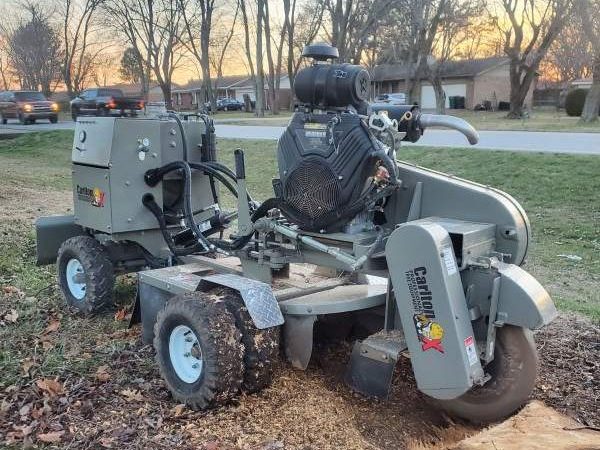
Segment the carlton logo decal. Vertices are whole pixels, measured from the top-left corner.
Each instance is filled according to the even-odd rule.
[[[105,198],[106,196],[104,191],[97,187],[91,188],[77,185],[76,191],[78,200],[86,202],[90,204],[95,207],[104,207],[105,203]]]
[[[434,349],[441,353],[444,353],[442,342],[444,334],[444,329],[439,323],[435,321],[436,315],[434,310],[432,293],[428,286],[426,276],[428,270],[424,267],[419,267],[412,270],[406,271],[405,275],[413,305],[414,313],[413,319],[418,339],[421,343],[421,347],[422,351]]]

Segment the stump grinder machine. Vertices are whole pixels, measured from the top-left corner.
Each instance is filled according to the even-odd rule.
[[[182,116],[172,113],[153,118],[80,118],[76,125],[72,156],[74,215],[39,218],[37,225],[38,264],[57,263],[58,283],[69,306],[89,315],[111,303],[116,275],[139,271],[137,295],[132,320],[141,322],[143,340],[154,345],[160,372],[176,400],[201,409],[225,404],[243,391],[256,392],[270,384],[273,364],[281,353],[297,369],[307,369],[318,327],[347,337],[362,329],[362,338],[354,341],[345,379],[352,388],[368,396],[387,397],[397,361],[404,355],[410,360],[418,389],[452,414],[476,422],[495,421],[512,413],[527,400],[535,384],[538,359],[531,332],[549,323],[556,315],[554,304],[541,284],[522,268],[532,233],[526,213],[515,199],[500,190],[401,161],[400,142],[418,140],[428,126],[445,127],[459,131],[474,145],[479,135],[468,123],[454,116],[423,114],[417,106],[369,105],[370,76],[361,66],[335,63],[337,48],[320,44],[306,47],[303,55],[313,62],[298,73],[293,87],[298,106],[277,145],[278,179],[272,180],[273,196],[259,204],[247,190],[244,152],[236,149],[233,170],[218,161],[212,120],[204,114]],[[228,211],[221,198],[225,189],[236,197],[237,206]]]

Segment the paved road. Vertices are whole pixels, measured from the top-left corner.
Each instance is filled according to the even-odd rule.
[[[585,154],[600,155],[600,133],[533,132],[519,131],[480,131],[480,143],[472,148],[517,151],[574,154]],[[257,126],[245,126],[221,124],[216,124],[217,137],[226,138],[253,139],[278,139],[284,129],[283,127]],[[460,147],[469,147],[465,138],[457,132],[450,130],[436,130],[427,130],[417,144],[409,144],[407,145]],[[0,125],[0,134],[5,134],[62,129],[69,130],[74,129],[74,122],[64,121],[57,124],[40,123],[33,125],[25,126],[17,124]]]

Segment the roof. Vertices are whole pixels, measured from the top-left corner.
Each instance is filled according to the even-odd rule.
[[[474,77],[496,67],[509,63],[508,57],[488,57],[490,58],[469,59],[448,61],[442,66],[441,75],[443,78],[464,77]],[[407,78],[411,66],[403,64],[383,64],[376,66],[373,70],[373,80],[378,81],[401,80]]]
[[[225,89],[232,88],[236,86],[240,83],[244,82],[249,79],[249,75],[239,75],[235,76],[228,76],[220,77],[218,80],[214,78],[212,80],[214,86],[216,84],[219,89]],[[203,84],[203,80],[191,80],[186,84],[181,86],[173,90],[174,93],[179,93],[188,92],[201,89]]]

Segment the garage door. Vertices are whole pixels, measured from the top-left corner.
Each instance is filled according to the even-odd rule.
[[[435,109],[436,105],[435,94],[432,85],[423,85],[421,91],[421,109]],[[450,107],[449,106],[449,97],[454,96],[461,96],[466,97],[466,84],[444,84],[443,88],[446,94],[446,108]]]

